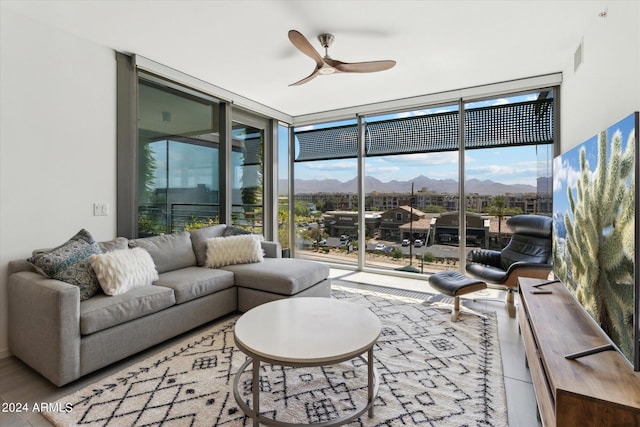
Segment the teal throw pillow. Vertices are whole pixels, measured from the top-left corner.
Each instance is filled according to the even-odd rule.
[[[89,256],[96,254],[101,254],[102,251],[89,232],[83,229],[66,242],[56,248],[34,254],[28,261],[42,274],[50,278],[56,279],[80,287],[80,301],[88,299],[96,294],[101,289],[98,280],[89,262]]]

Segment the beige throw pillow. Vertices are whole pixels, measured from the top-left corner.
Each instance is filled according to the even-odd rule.
[[[119,295],[136,288],[153,285],[152,283],[159,278],[154,262],[149,253],[145,250],[141,248],[126,249],[117,250],[103,254],[90,256],[89,261],[98,279],[100,286],[106,295]]]
[[[235,264],[262,262],[264,260],[261,242],[263,238],[261,235],[248,234],[246,235],[241,235],[225,237],[217,237],[207,240],[207,266],[213,268]]]

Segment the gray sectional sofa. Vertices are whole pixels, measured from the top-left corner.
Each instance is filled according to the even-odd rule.
[[[206,267],[207,239],[224,236],[225,225],[168,235],[129,240],[121,237],[109,242],[99,243],[103,252],[142,246],[151,255],[159,278],[152,285],[133,289],[120,295],[109,296],[101,293],[82,301],[78,286],[44,276],[36,271],[31,263],[24,260],[10,262],[8,286],[9,343],[11,352],[55,384],[61,386],[87,374],[203,324],[235,311],[246,311],[257,305],[277,299],[302,296],[329,297],[331,288],[328,266],[308,260],[282,258],[279,243],[262,241],[263,262],[230,265],[214,268]]]

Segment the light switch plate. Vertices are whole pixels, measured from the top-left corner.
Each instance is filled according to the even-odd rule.
[[[108,214],[108,204],[104,203],[94,203],[93,207],[94,211],[94,216],[107,216]]]

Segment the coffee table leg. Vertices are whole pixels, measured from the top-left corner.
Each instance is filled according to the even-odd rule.
[[[260,412],[259,405],[259,396],[260,388],[259,379],[260,361],[254,358],[252,363],[253,373],[252,387],[253,393],[253,409],[255,416],[253,422],[253,427],[259,427],[258,417]]]
[[[373,405],[374,395],[374,365],[373,350],[372,346],[368,351],[368,403],[371,404],[368,413],[369,418],[372,418],[374,415],[374,409]]]

